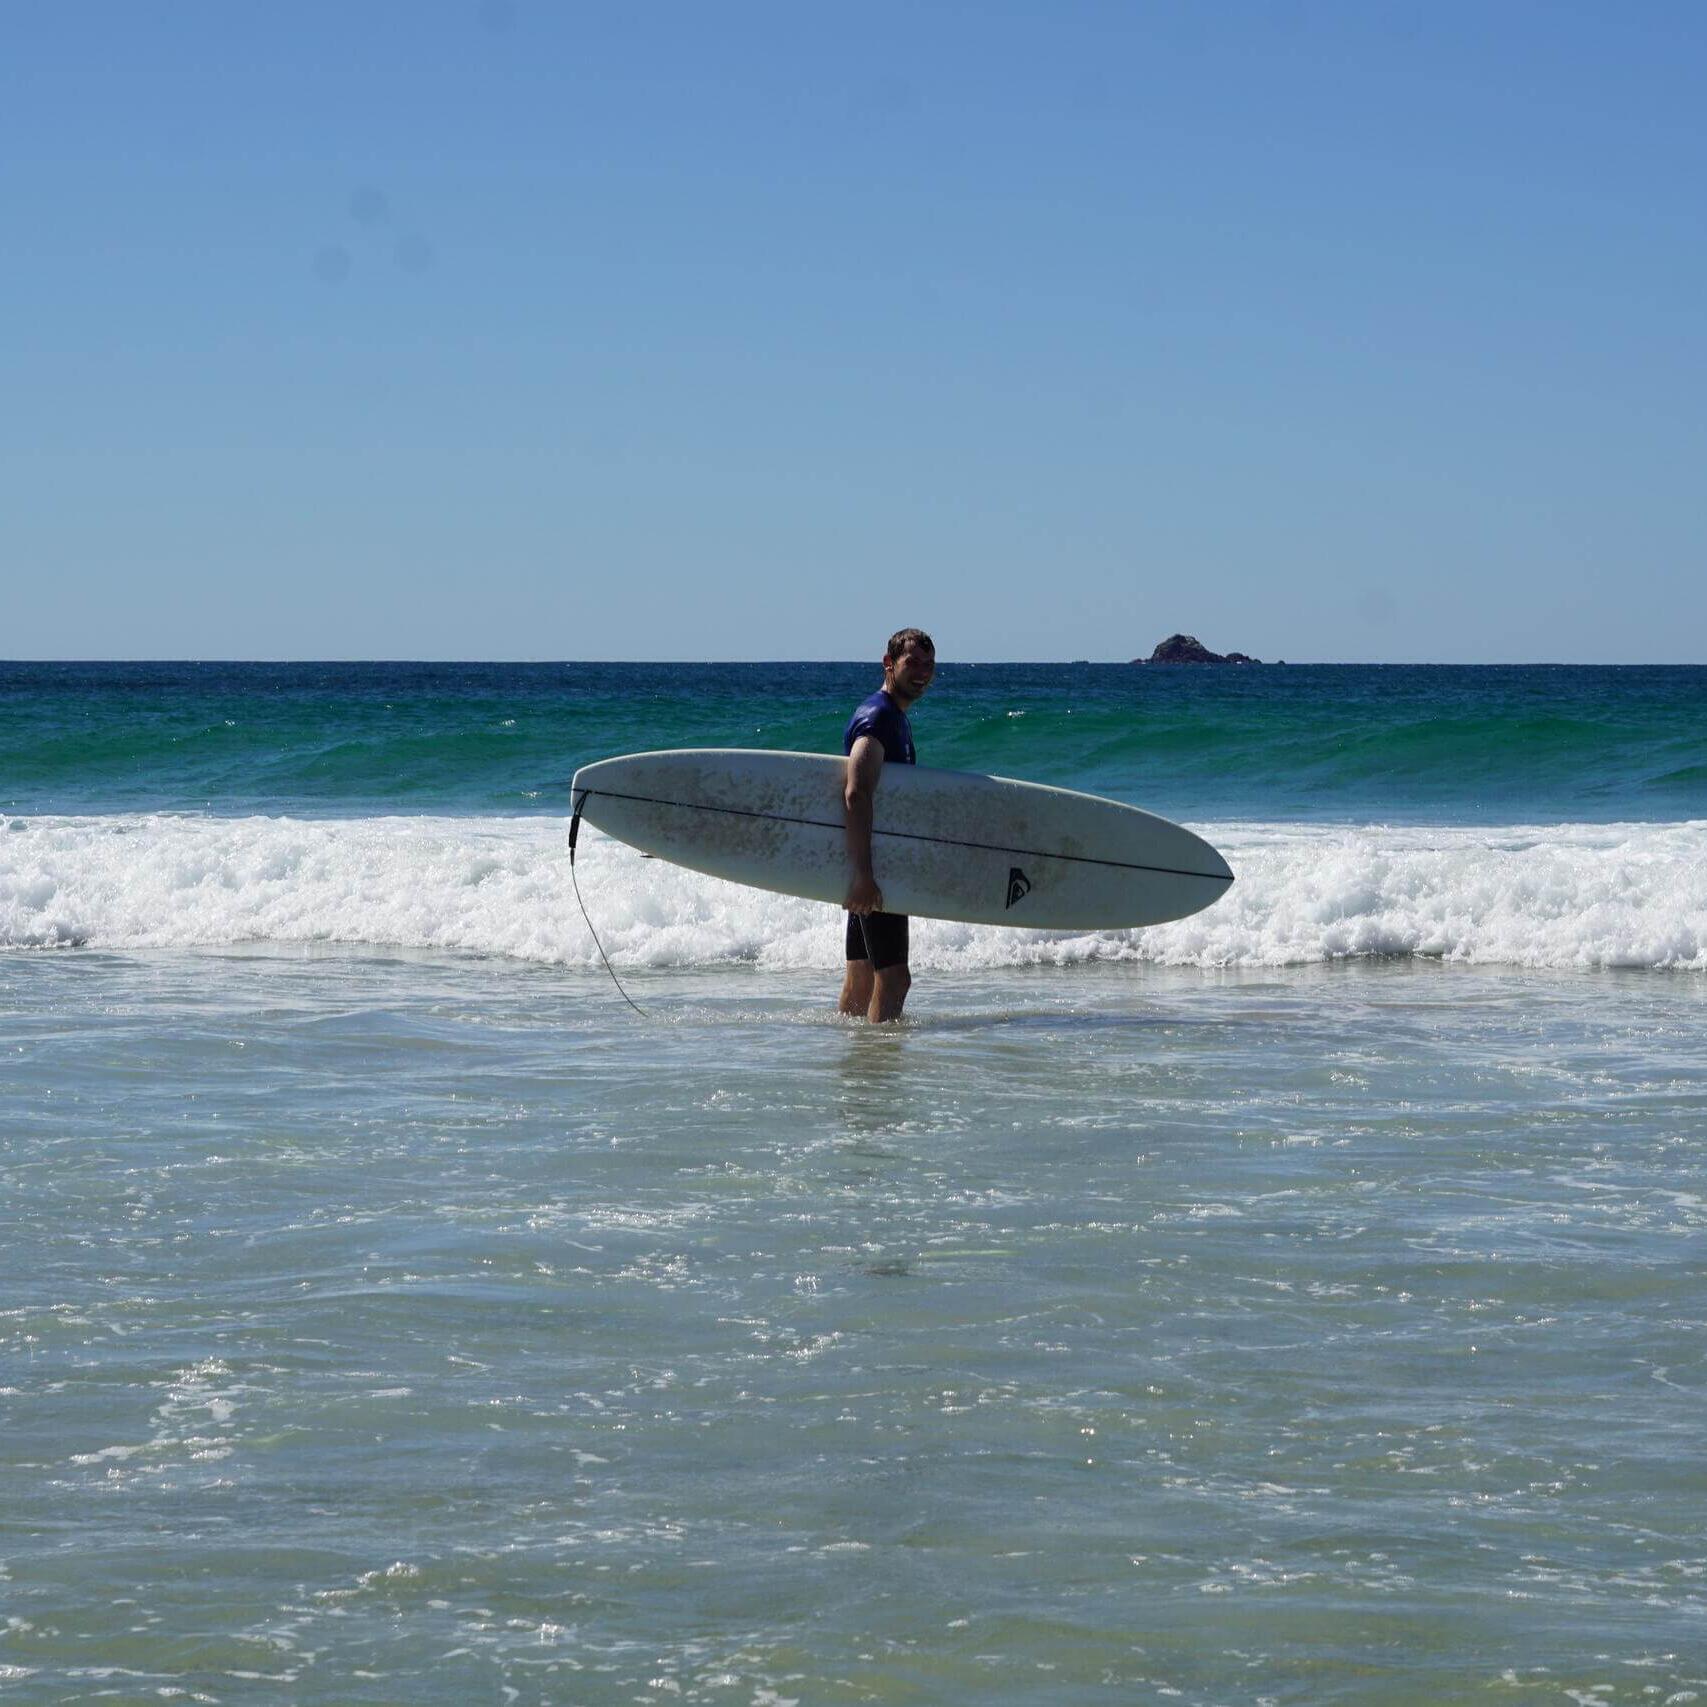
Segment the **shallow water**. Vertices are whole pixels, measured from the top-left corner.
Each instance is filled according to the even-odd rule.
[[[10,1699],[349,1702],[1229,1702],[1684,1701],[1707,1689],[1707,1472],[1701,1453],[1707,993],[1698,977],[1380,961],[1233,973],[1138,964],[946,969],[921,975],[909,1024],[878,1032],[830,1016],[825,974],[744,966],[624,970],[644,1023],[587,969],[470,955],[277,947],[246,952],[160,949],[0,956],[4,1542],[2,1665]]]

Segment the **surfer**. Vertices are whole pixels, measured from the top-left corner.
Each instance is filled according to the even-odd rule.
[[[910,985],[908,916],[883,912],[883,894],[874,874],[872,848],[873,799],[885,763],[916,763],[907,709],[928,689],[935,671],[934,642],[921,630],[908,627],[890,637],[883,660],[884,684],[859,704],[843,732],[847,769],[844,797],[847,855],[854,874],[847,890],[846,970],[839,1005],[843,1015],[865,1014],[873,1024],[899,1019]]]

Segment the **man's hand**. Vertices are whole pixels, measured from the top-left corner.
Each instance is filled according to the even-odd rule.
[[[850,883],[845,902],[846,910],[857,915],[867,915],[884,910],[882,891],[872,876],[856,876]]]

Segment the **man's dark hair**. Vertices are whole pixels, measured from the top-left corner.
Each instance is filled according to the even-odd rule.
[[[892,635],[888,642],[884,657],[885,663],[900,657],[910,643],[916,643],[921,649],[934,654],[934,643],[929,635],[919,628],[905,628]]]

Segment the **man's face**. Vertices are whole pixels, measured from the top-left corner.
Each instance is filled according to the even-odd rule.
[[[908,699],[917,699],[927,690],[934,676],[935,657],[933,652],[920,647],[916,641],[909,641],[900,655],[891,660],[886,660],[886,668],[895,687]]]

